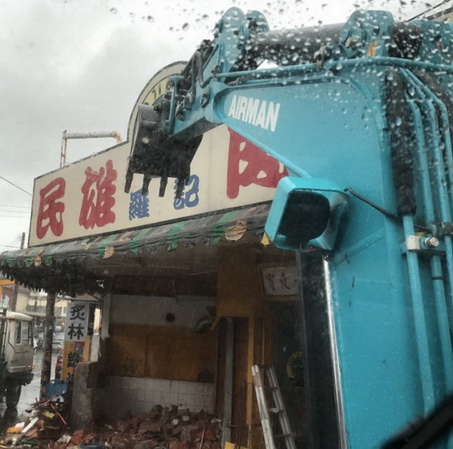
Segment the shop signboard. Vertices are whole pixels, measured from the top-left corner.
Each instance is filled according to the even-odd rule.
[[[299,275],[296,266],[292,265],[290,266],[263,266],[261,269],[262,283],[265,296],[275,299],[275,297],[295,297],[299,292]]]
[[[175,200],[176,180],[169,178],[164,198],[159,196],[159,179],[153,179],[150,184],[148,196],[141,193],[142,175],[135,175],[129,194],[124,192],[125,179],[138,104],[152,104],[163,93],[167,78],[176,70],[172,66],[168,72],[162,71],[152,79],[139,98],[130,119],[128,140],[91,157],[37,178],[34,187],[29,246],[34,246],[126,230],[169,221],[173,221],[211,212],[239,207],[271,200],[278,181],[287,174],[285,167],[241,136],[224,126],[220,126],[204,134],[202,141],[192,162],[190,175],[181,198]]]
[[[75,368],[78,363],[84,360],[84,352],[86,343],[89,315],[89,303],[83,302],[69,302],[66,320],[65,333],[64,354],[63,359],[62,380],[72,380],[74,376]]]

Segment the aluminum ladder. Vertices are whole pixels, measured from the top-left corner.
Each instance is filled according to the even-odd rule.
[[[266,449],[276,449],[275,439],[280,437],[284,439],[287,449],[296,449],[294,437],[290,425],[278,382],[273,366],[264,366],[252,365],[252,374],[262,426]],[[282,434],[274,437],[272,428],[271,413],[277,414],[281,428]],[[269,407],[267,399],[273,398],[273,406]],[[268,391],[272,394],[267,394]]]

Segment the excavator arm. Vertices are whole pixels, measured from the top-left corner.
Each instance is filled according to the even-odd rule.
[[[275,247],[299,252],[319,250],[328,255],[324,265],[325,287],[331,325],[329,336],[331,340],[339,447],[357,449],[380,447],[416,416],[427,416],[453,392],[453,360],[451,311],[453,303],[453,188],[452,115],[453,55],[451,24],[424,21],[397,23],[390,13],[381,11],[355,12],[345,24],[311,28],[271,31],[262,13],[254,11],[247,14],[233,7],[217,22],[213,39],[202,43],[181,73],[170,78],[166,92],[152,105],[139,106],[125,188],[129,191],[134,174],[142,174],[144,194],[152,177],[161,179],[160,195],[164,194],[168,177],[177,178],[179,196],[190,173],[190,165],[205,131],[224,124],[287,166],[290,176],[279,181],[265,229]]]
[[[213,41],[203,41],[180,75],[172,77],[165,95],[158,104],[141,106],[137,119],[135,136],[129,166],[127,190],[134,173],[143,173],[148,182],[149,177],[174,177],[183,180],[189,171],[190,162],[200,141],[200,136],[211,128],[224,123],[233,128],[238,120],[252,125],[258,130],[275,133],[281,105],[275,98],[280,96],[284,86],[307,85],[325,81],[346,82],[351,68],[363,71],[379,69],[383,73],[382,66],[401,65],[416,58],[423,42],[423,28],[413,24],[395,23],[390,13],[382,12],[356,12],[346,24],[288,30],[270,31],[265,17],[256,11],[245,14],[237,8],[230,8],[215,26]],[[282,151],[268,144],[265,149],[296,172],[300,171]],[[258,69],[263,62],[273,62],[277,68]],[[251,131],[247,137],[256,140],[260,139]],[[293,138],[292,133],[284,138],[277,132],[280,140]],[[254,97],[246,96],[245,91],[253,90]],[[335,98],[320,98],[320,101],[335,101]],[[448,62],[448,55],[444,55],[444,60]]]

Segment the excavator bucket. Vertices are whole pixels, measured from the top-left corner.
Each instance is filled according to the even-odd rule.
[[[143,175],[142,194],[147,195],[151,178],[160,177],[159,196],[164,196],[167,183],[169,177],[177,179],[176,198],[181,196],[185,183],[190,175],[190,165],[194,155],[201,141],[202,136],[180,142],[175,139],[165,139],[162,123],[160,110],[153,106],[141,105],[138,110],[134,136],[131,147],[131,151],[128,164],[125,187],[125,192],[129,194],[134,174],[138,173]]]

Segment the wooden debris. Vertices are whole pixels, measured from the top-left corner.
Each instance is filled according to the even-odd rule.
[[[31,420],[26,426],[25,426],[21,432],[23,434],[27,434],[28,430],[29,432],[37,422],[39,419],[40,418],[36,417],[32,419]]]
[[[73,431],[68,430],[63,404],[49,400],[35,406],[36,410],[34,416],[17,427],[15,434],[9,434],[7,439],[1,442],[8,447],[14,444],[23,443],[23,439],[27,437],[27,445],[36,446],[40,449],[70,449],[76,446],[81,448],[106,449],[221,449],[220,441],[221,423],[215,416],[203,411],[192,413],[188,409],[181,410],[176,407],[169,408],[157,405],[148,413],[127,416],[112,422],[99,422],[87,429],[80,429]]]

